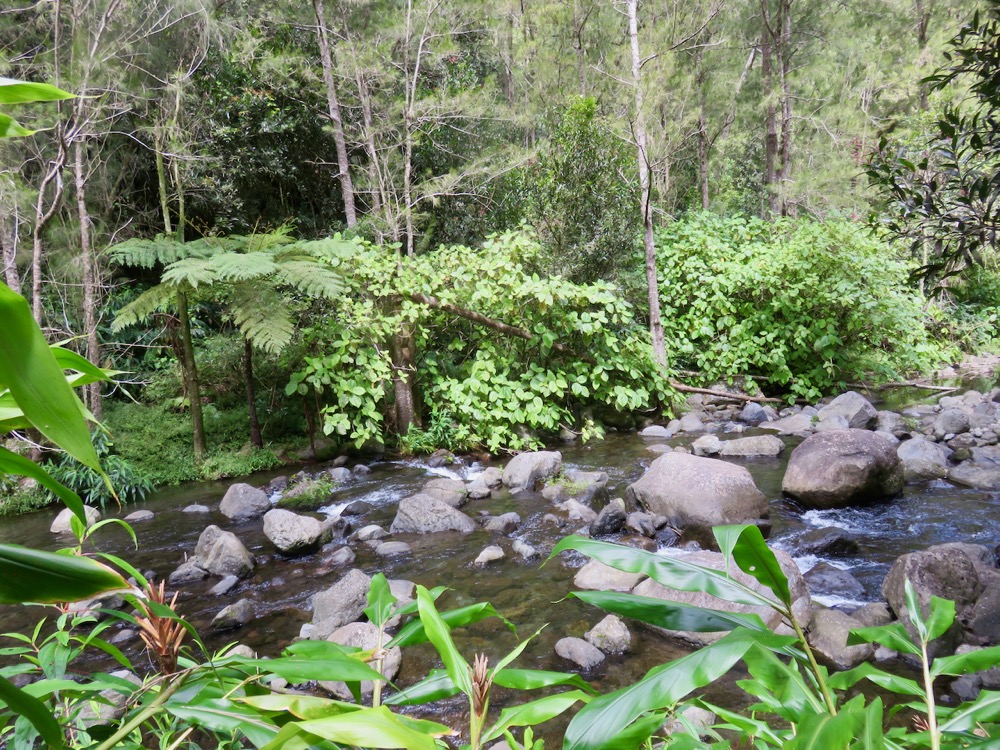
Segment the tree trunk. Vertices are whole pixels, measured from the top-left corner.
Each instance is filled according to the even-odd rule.
[[[335,84],[332,54],[326,27],[324,6],[322,0],[312,0],[317,23],[317,33],[329,115],[333,128],[333,133],[337,155],[340,182],[343,198],[347,227],[352,228],[357,225],[357,220],[353,182],[352,182],[340,106]]]
[[[194,460],[197,465],[203,464],[207,451],[207,443],[204,425],[201,403],[200,385],[191,334],[187,294],[183,292],[178,292],[177,300],[183,357],[182,366],[182,371],[185,382],[185,389],[188,395],[193,431]]]
[[[654,360],[662,367],[666,366],[665,342],[660,313],[651,203],[651,189],[649,163],[643,112],[643,95],[641,85],[641,62],[638,39],[637,0],[628,0],[627,6],[632,62],[632,80],[634,88],[635,106],[635,121],[634,128],[637,150],[640,191],[640,207],[643,223],[643,234],[648,303],[649,307],[649,322]]]
[[[371,96],[364,73],[360,68],[356,75],[358,86],[358,93],[361,105],[364,129],[365,146],[368,158],[368,164],[369,180],[371,184],[371,210],[374,215],[382,211],[383,206],[388,206],[389,202],[384,195],[385,187],[381,175],[378,158],[378,153],[375,142],[374,126],[371,103]]]
[[[0,214],[0,248],[2,252],[0,256],[3,266],[5,284],[19,295],[21,291],[20,279],[16,263],[17,249],[17,222],[16,215],[12,218],[4,214]]]
[[[256,398],[252,357],[254,352],[250,340],[244,338],[244,375],[246,383],[246,392],[248,409],[250,433],[250,442],[257,448],[263,448],[262,437],[256,407]]]
[[[780,169],[778,174],[780,189],[780,210],[782,215],[789,215],[790,205],[788,198],[788,189],[791,180],[792,158],[792,105],[791,82],[792,28],[792,0],[781,0],[779,58],[780,62],[781,96],[781,124],[779,153]]]
[[[39,187],[35,205],[35,221],[32,236],[32,263],[31,270],[32,292],[32,313],[37,324],[42,327],[42,261],[44,253],[42,238],[45,227],[54,215],[60,203],[64,187],[62,173],[67,158],[63,134],[63,127],[61,122],[56,130],[59,145],[56,158],[51,163]],[[50,184],[54,185],[51,201],[46,209],[45,197]]]
[[[777,166],[778,138],[777,109],[775,103],[773,64],[773,45],[770,33],[766,28],[762,37],[762,71],[765,100],[765,155],[764,184],[767,200],[767,213],[772,216],[780,213]]]
[[[86,203],[85,136],[80,135],[73,145],[74,153],[73,171],[81,249],[83,296],[84,333],[86,340],[86,356],[95,366],[100,366],[101,358],[97,327],[97,309],[100,294],[97,261],[93,250],[91,230],[91,219]],[[93,383],[85,387],[89,406],[97,421],[103,419],[103,408],[100,383]]]
[[[395,412],[397,432],[401,435],[406,435],[411,427],[417,422],[412,379],[415,372],[415,343],[409,324],[403,324],[400,329],[392,338],[390,345],[393,374],[393,383],[395,399]]]

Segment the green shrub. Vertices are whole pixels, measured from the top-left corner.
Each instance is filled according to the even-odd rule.
[[[758,376],[793,396],[815,399],[847,382],[869,378],[892,379],[905,372],[924,370],[941,360],[945,350],[928,336],[920,297],[907,286],[908,268],[891,246],[851,222],[782,219],[771,222],[747,217],[724,218],[701,212],[666,226],[657,233],[660,292],[665,333],[675,366],[697,370],[710,382],[745,375]]]
[[[222,478],[243,476],[281,466],[283,462],[272,450],[264,448],[253,448],[249,451],[237,453],[212,451],[201,466],[201,477],[208,480],[213,480]]]
[[[103,430],[97,429],[92,434],[92,440],[102,467],[110,480],[119,501],[123,503],[136,502],[143,499],[155,488],[149,475],[138,469],[127,460],[114,452],[114,444]],[[45,467],[54,479],[74,491],[87,503],[105,508],[114,498],[103,477],[92,468],[84,465],[67,454],[63,454]],[[54,503],[58,498],[51,491],[47,491],[48,499]]]

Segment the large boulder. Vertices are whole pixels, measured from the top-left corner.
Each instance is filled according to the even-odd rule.
[[[579,588],[589,590],[627,592],[647,577],[642,573],[632,573],[619,570],[595,560],[591,560],[578,570],[574,578],[574,585]]]
[[[656,459],[642,477],[626,489],[626,499],[637,502],[652,513],[665,516],[674,527],[709,527],[722,524],[753,523],[768,516],[768,501],[756,486],[748,469],[717,459],[698,457],[678,452],[671,452]]]
[[[785,631],[781,616],[770,607],[738,604],[700,592],[685,592],[665,587],[651,579],[646,579],[634,587],[632,592],[637,595],[681,603],[686,605],[723,611],[758,615],[770,629]],[[793,612],[803,627],[807,627],[811,616],[811,603],[810,596],[802,575],[794,560],[786,553],[780,550],[773,550],[780,566],[788,579],[793,603]],[[755,579],[739,570],[720,553],[703,550],[678,553],[677,558],[685,562],[726,572],[742,584],[768,597],[774,595]],[[678,637],[699,647],[712,643],[724,636],[726,632],[711,632],[701,633],[660,629],[670,635]]]
[[[627,519],[627,515],[624,502],[621,498],[614,498],[600,511],[590,527],[590,535],[594,537],[618,533],[623,527]]]
[[[236,536],[231,532],[221,530],[218,526],[212,525],[204,530],[200,536],[195,552],[195,556],[203,567],[212,575],[221,577],[232,575],[242,579],[254,570],[254,558]]]
[[[548,477],[554,476],[559,473],[562,462],[562,455],[557,451],[538,451],[521,453],[513,458],[503,470],[502,479],[503,484],[513,493],[529,490],[534,490],[539,482]]]
[[[759,435],[725,441],[722,444],[720,455],[728,457],[777,457],[785,449],[785,442],[773,435]]]
[[[866,430],[852,428],[815,434],[803,441],[791,454],[782,485],[783,492],[807,506],[821,509],[842,507],[861,502],[872,501],[895,495],[902,490],[904,482],[903,468],[894,445],[886,438]]]
[[[403,499],[399,505],[396,516],[390,528],[391,533],[416,533],[421,534],[448,531],[457,531],[463,533],[470,533],[479,527],[471,518],[445,502],[425,494],[418,494]]]
[[[858,553],[859,545],[845,530],[838,527],[824,527],[809,530],[796,537],[786,540],[785,548],[791,553],[796,556],[814,555],[823,557],[853,555]]]
[[[950,464],[949,460],[953,452],[947,446],[920,438],[913,438],[902,442],[895,448],[903,466],[905,479],[909,481],[922,481],[942,478],[948,475]]]
[[[961,641],[962,630],[960,621],[967,620],[983,589],[977,569],[978,560],[962,545],[937,545],[922,551],[906,554],[896,559],[882,583],[881,592],[898,619],[902,621],[913,637],[915,632],[908,615],[905,592],[905,584],[907,580],[912,584],[923,615],[928,616],[930,598],[934,596],[955,601],[957,616],[955,624],[948,632],[931,644],[933,656],[952,653]]]
[[[70,508],[63,508],[55,518],[50,526],[50,532],[55,533],[72,533],[71,519],[74,515]],[[84,509],[86,520],[86,527],[88,528],[100,521],[102,517],[100,512],[97,508],[85,505]]]
[[[947,437],[965,433],[970,429],[970,421],[968,413],[965,410],[957,408],[951,408],[949,409],[944,409],[935,419],[932,425],[933,433],[939,440]]]
[[[831,596],[857,600],[865,595],[864,586],[851,574],[825,562],[820,562],[807,572],[804,577],[812,595],[817,596]]]
[[[282,553],[291,554],[310,551],[322,545],[329,535],[328,527],[317,519],[309,516],[301,515],[282,509],[272,509],[265,514],[263,525],[264,534]]]
[[[1000,466],[972,461],[966,461],[952,467],[948,471],[947,478],[954,483],[982,490],[1000,490]]]
[[[329,588],[312,596],[313,615],[312,628],[309,635],[310,639],[323,640],[339,628],[360,618],[367,605],[368,592],[371,586],[371,578],[358,569],[351,569]]]
[[[850,428],[867,429],[873,427],[877,420],[878,413],[874,406],[862,395],[852,390],[838,396],[825,406],[819,409],[818,416],[820,422],[836,416],[844,417],[847,421]]]
[[[864,627],[863,623],[844,613],[834,609],[818,608],[813,613],[812,622],[807,636],[809,643],[818,654],[821,660],[840,670],[850,669],[873,657],[875,646],[869,643],[847,646],[850,630]]]
[[[461,507],[467,501],[468,490],[464,482],[457,479],[437,478],[427,482],[421,492],[442,501],[455,508]]]
[[[268,495],[263,491],[244,483],[236,483],[229,487],[220,504],[220,510],[226,517],[238,522],[254,519],[264,515],[272,506]]]

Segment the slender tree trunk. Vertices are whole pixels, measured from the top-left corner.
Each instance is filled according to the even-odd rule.
[[[371,184],[371,212],[376,215],[389,205],[388,199],[384,196],[385,186],[381,176],[374,132],[374,125],[371,102],[371,94],[363,71],[359,68],[356,76],[358,87],[358,92],[361,105],[364,129],[365,148],[368,156],[368,164],[369,180]]]
[[[651,204],[651,188],[648,153],[643,111],[643,94],[641,86],[641,61],[638,38],[637,0],[628,0],[627,5],[632,64],[631,69],[634,89],[635,115],[634,131],[636,140],[640,189],[640,206],[643,222],[643,234],[650,330],[654,360],[663,368],[667,365],[664,335],[661,322]]]
[[[406,255],[413,258],[415,245],[414,233],[412,189],[412,163],[413,145],[412,124],[409,111],[405,116],[405,147],[404,186],[405,237],[406,241]]]
[[[410,327],[405,323],[393,337],[390,346],[393,371],[393,383],[395,399],[395,413],[397,430],[400,435],[406,435],[411,427],[417,422],[412,380],[415,372],[415,364],[414,339]]]
[[[32,236],[32,262],[31,271],[32,293],[32,313],[37,324],[42,327],[42,263],[44,254],[43,241],[43,231],[56,212],[60,203],[64,187],[62,174],[67,158],[63,133],[63,127],[60,123],[56,130],[59,145],[56,158],[50,163],[47,171],[39,187],[35,205],[35,219]],[[46,195],[50,183],[53,187],[51,200],[46,208]]]
[[[916,25],[918,53],[922,56],[927,45],[929,26],[935,0],[915,0],[914,7],[916,18]],[[929,84],[925,83],[922,74],[918,83],[919,105],[920,110],[926,112],[929,108]]]
[[[697,68],[696,83],[698,89],[699,103],[696,144],[698,163],[698,179],[700,188],[702,209],[706,210],[710,207],[709,178],[710,171],[709,156],[711,145],[709,138],[706,117],[706,78],[704,66],[703,52],[700,48],[696,53],[695,62]]]
[[[99,273],[92,242],[91,220],[86,203],[86,173],[85,152],[87,147],[85,137],[81,134],[74,144],[73,176],[80,235],[82,271],[84,328],[87,358],[95,365],[101,366],[100,346],[97,329],[97,306],[99,302]],[[85,386],[90,409],[97,420],[103,419],[103,407],[100,382]],[[78,107],[78,115],[82,114],[82,108]]]
[[[777,158],[778,146],[778,136],[777,109],[775,105],[775,100],[773,66],[773,46],[769,32],[765,30],[762,42],[762,70],[765,98],[765,154],[764,187],[767,194],[767,211],[769,215],[777,215],[780,211],[778,188]]]
[[[249,339],[244,338],[244,375],[246,383],[246,389],[251,443],[258,448],[264,447],[256,407],[256,398],[253,365],[253,347]]]
[[[578,0],[573,0],[572,7],[573,41],[573,45],[576,55],[580,92],[581,97],[586,97],[588,93],[588,85],[586,71],[586,64],[583,40],[583,33],[587,20],[586,14],[581,20],[579,13]]]
[[[173,234],[172,224],[169,207],[169,196],[167,174],[163,157],[164,141],[162,130],[159,121],[154,126],[154,148],[155,160],[158,182],[158,191],[165,235]]]
[[[788,189],[791,180],[792,160],[792,105],[791,82],[792,28],[792,19],[791,0],[782,0],[781,4],[779,57],[780,61],[781,96],[781,125],[779,155],[780,169],[778,175],[780,188],[780,210],[782,215],[789,215],[790,205],[788,199]]]
[[[338,162],[339,176],[343,198],[347,227],[355,227],[357,223],[354,189],[351,177],[346,142],[339,101],[336,89],[332,55],[326,26],[324,6],[322,0],[312,0],[317,23],[317,36],[319,45],[329,116],[331,120]]]
[[[0,258],[3,265],[5,284],[19,295],[21,290],[20,279],[16,263],[17,249],[17,224],[16,213],[13,218],[5,214],[0,214],[0,250],[2,254]]]
[[[185,382],[185,389],[188,395],[193,431],[194,461],[199,465],[204,461],[207,451],[207,444],[201,404],[200,386],[192,340],[190,324],[188,299],[186,292],[178,292],[177,301],[182,349],[183,354],[182,371]]]

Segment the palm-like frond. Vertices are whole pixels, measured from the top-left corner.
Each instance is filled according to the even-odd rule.
[[[251,283],[239,283],[233,285],[228,296],[229,306],[232,318],[243,334],[256,347],[269,353],[278,353],[289,343],[294,332],[294,324],[289,307],[278,291],[270,286],[264,286]]]
[[[179,287],[188,286],[195,290],[199,285],[211,285],[219,279],[214,263],[215,258],[188,258],[171,264],[166,268],[162,276],[162,282]]]
[[[145,292],[127,305],[120,309],[112,324],[112,331],[117,332],[148,319],[150,315],[167,307],[175,302],[178,289],[175,285],[168,283],[161,283]]]
[[[186,258],[204,256],[205,248],[194,243],[182,243],[171,237],[167,237],[161,234],[152,239],[133,238],[111,246],[107,251],[110,258],[121,265],[146,268],[150,268],[160,265],[167,265]]]
[[[216,274],[219,281],[242,281],[270,276],[277,270],[277,265],[273,254],[265,252],[250,252],[246,253],[226,253],[215,256],[207,261]]]
[[[336,271],[313,259],[307,259],[282,261],[277,267],[277,277],[280,282],[296,288],[311,297],[336,300],[346,292],[346,285],[341,274]]]

